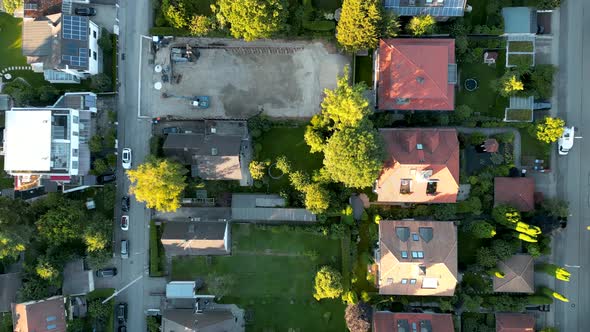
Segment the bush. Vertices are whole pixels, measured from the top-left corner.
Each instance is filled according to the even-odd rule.
[[[112,89],[112,83],[111,79],[108,75],[104,73],[101,73],[96,75],[92,75],[90,79],[91,81],[91,88],[95,91],[100,92],[104,92],[108,91]]]
[[[493,250],[490,248],[484,247],[482,247],[477,250],[476,259],[477,257],[477,263],[481,266],[485,268],[490,268],[496,266],[498,260]]]
[[[512,132],[504,132],[506,133],[502,133],[494,135],[494,138],[500,143],[512,143],[514,140],[514,133]]]
[[[433,215],[436,220],[451,220],[455,218],[456,210],[456,205],[454,204],[441,204],[434,207],[434,211]]]
[[[304,29],[312,31],[332,31],[335,29],[336,25],[334,21],[303,21],[303,25],[302,25]]]
[[[469,140],[470,144],[475,146],[480,145],[486,140],[487,136],[484,134],[480,132],[475,132],[471,134],[470,133]]]
[[[528,296],[527,300],[528,304],[535,305],[545,305],[553,303],[553,299],[545,295],[541,294],[534,294],[536,295],[532,295]]]
[[[111,53],[113,50],[113,46],[112,42],[111,35],[105,28],[102,28],[101,33],[101,35],[98,41],[98,46],[102,49],[104,53]]]
[[[314,297],[318,301],[325,298],[337,298],[341,295],[343,291],[342,282],[342,276],[340,272],[333,268],[329,266],[323,266],[316,274],[315,278]]]
[[[149,248],[150,266],[150,276],[155,277],[163,276],[164,274],[161,268],[162,264],[164,263],[160,261],[161,255],[159,251],[160,244],[158,232],[160,226],[155,225],[154,221],[150,221],[150,244]]]

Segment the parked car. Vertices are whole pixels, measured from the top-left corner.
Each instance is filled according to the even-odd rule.
[[[572,147],[573,147],[574,141],[575,131],[575,127],[565,127],[562,135],[558,140],[558,151],[559,155],[567,155]]]
[[[122,165],[124,169],[130,169],[132,166],[132,150],[129,148],[124,148],[122,151]]]
[[[95,273],[97,277],[113,277],[117,275],[117,269],[113,267],[113,268],[98,269]]]
[[[123,259],[127,259],[129,256],[129,241],[127,240],[122,240],[121,243],[121,258]]]
[[[97,177],[97,183],[102,184],[108,183],[112,182],[116,180],[116,174],[112,173],[108,173],[110,174],[104,174]]]
[[[162,134],[165,135],[173,133],[180,133],[181,131],[179,127],[167,127],[162,129]]]
[[[127,231],[129,228],[129,216],[127,215],[123,215],[121,218],[121,228],[123,231]]]
[[[124,324],[127,318],[127,303],[120,303],[117,308],[117,318],[119,322],[119,324]]]
[[[96,9],[92,7],[85,7],[81,8],[76,8],[74,12],[75,12],[76,15],[81,16],[95,16],[96,14]]]
[[[129,196],[123,196],[121,200],[121,207],[122,211],[127,212],[129,211],[130,201],[130,200]]]
[[[119,332],[126,332],[127,330],[126,331],[126,326],[119,326],[118,331]]]

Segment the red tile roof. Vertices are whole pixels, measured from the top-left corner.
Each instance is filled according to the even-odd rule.
[[[454,326],[452,316],[451,314],[436,314],[414,313],[396,313],[381,311],[379,312],[375,312],[373,316],[373,332],[408,332],[413,330],[411,328],[413,323],[416,324],[417,331],[421,331],[421,327],[427,328],[430,327],[427,331],[442,332],[454,332]]]
[[[534,200],[535,182],[533,178],[529,177],[498,177],[494,179],[494,205],[506,204],[511,206],[520,211],[525,212],[534,210]]]
[[[454,110],[454,104],[455,84],[449,82],[449,64],[455,64],[455,44],[454,39],[425,39],[386,39],[380,41],[378,64],[378,108],[382,110]],[[402,104],[398,98],[408,98],[409,102]]]
[[[398,203],[403,202],[448,203],[456,202],[459,185],[459,143],[456,130],[451,128],[388,128],[379,130],[384,140],[387,157],[382,171],[375,187],[375,191],[378,195],[378,202]],[[436,180],[436,194],[430,194],[426,192],[429,179]],[[402,180],[410,183],[411,193],[401,193]]]
[[[534,332],[535,323],[535,319],[533,315],[527,314],[505,313],[496,313],[496,332]]]
[[[23,332],[66,332],[65,304],[63,296],[55,296],[50,298],[38,301],[32,301],[24,303],[14,304],[12,310],[13,323],[14,331]]]

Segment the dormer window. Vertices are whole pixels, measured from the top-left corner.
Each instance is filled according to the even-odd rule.
[[[412,233],[412,240],[415,241],[419,241],[419,237],[417,233]]]
[[[410,179],[401,179],[400,184],[400,194],[404,195],[411,194],[412,192],[412,180]]]

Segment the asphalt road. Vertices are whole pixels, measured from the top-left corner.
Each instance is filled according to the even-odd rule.
[[[119,149],[130,147],[133,152],[133,167],[143,162],[149,151],[150,124],[148,120],[137,118],[137,91],[138,83],[139,39],[141,34],[147,35],[152,19],[152,9],[149,0],[136,0],[134,1],[121,1],[119,13],[120,26],[119,45],[119,81],[120,79],[118,114],[118,133]],[[119,290],[141,275],[143,277],[118,295],[115,301],[128,303],[128,310],[127,331],[146,331],[146,325],[144,312],[146,299],[144,292],[148,277],[149,220],[150,212],[144,205],[136,202],[132,196],[130,210],[128,214],[130,218],[130,229],[125,232],[117,227],[115,233],[115,251],[119,273],[120,284],[115,287]],[[122,167],[118,167],[118,180],[117,204],[122,196],[128,192],[129,182],[123,171]],[[130,245],[129,258],[124,260],[120,260],[120,239],[127,239]],[[121,215],[119,203],[117,207],[117,216]],[[125,53],[125,60],[120,56]]]
[[[570,215],[566,231],[558,234],[554,240],[553,261],[561,265],[567,264],[572,276],[570,283],[556,282],[555,289],[570,299],[569,303],[555,302],[555,326],[561,331],[590,331],[590,300],[588,286],[590,282],[590,232],[586,228],[590,223],[590,152],[586,142],[590,139],[590,65],[586,59],[590,54],[590,0],[563,0],[561,8],[561,26],[559,77],[558,81],[559,115],[566,120],[568,125],[577,126],[576,136],[584,137],[576,140],[573,149],[568,156],[558,158],[557,171],[558,195],[570,202]]]

